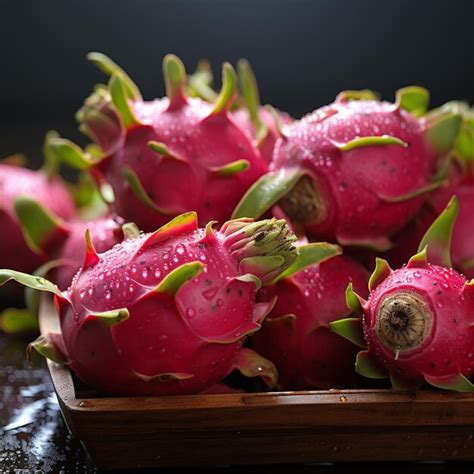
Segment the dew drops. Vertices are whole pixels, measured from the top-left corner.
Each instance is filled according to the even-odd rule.
[[[147,268],[144,268],[142,272],[142,276],[145,280],[146,278],[147,280],[149,273]]]
[[[100,281],[104,280],[105,275],[103,274],[105,273],[100,273],[98,277]]]
[[[436,306],[439,308],[442,308],[443,306],[444,305],[440,302],[437,302]]]
[[[185,248],[183,244],[178,244],[180,245],[177,245],[176,249],[176,253],[179,255],[183,255],[185,252]]]
[[[131,271],[134,275],[135,273],[136,275],[137,269],[136,265],[132,265],[131,270]]]
[[[192,319],[196,314],[196,313],[195,309],[190,307],[186,311],[186,316],[190,319]]]
[[[91,296],[92,296],[94,292],[94,289],[91,285],[88,289],[88,295]]]
[[[420,272],[416,271],[413,273],[413,276],[416,278],[421,278],[421,276]]]
[[[83,298],[85,295],[86,291],[85,289],[81,289],[79,294],[80,298]]]
[[[158,269],[156,269],[154,273],[154,275],[156,278],[160,278],[161,276],[161,271]]]
[[[128,288],[129,293],[133,293],[134,291],[134,286],[130,284]]]
[[[218,290],[218,286],[211,288],[203,292],[202,295],[208,300],[212,300],[216,294]]]
[[[108,300],[112,299],[111,298],[111,290],[106,290],[105,294],[105,298]]]

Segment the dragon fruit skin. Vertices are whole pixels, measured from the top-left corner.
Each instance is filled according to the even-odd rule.
[[[474,324],[474,315],[472,311],[474,300],[472,286],[466,286],[467,280],[452,269],[427,263],[419,266],[407,267],[393,271],[372,293],[367,307],[364,311],[364,330],[368,351],[384,364],[395,377],[412,381],[421,381],[425,378],[432,379],[448,377],[460,373],[469,378],[474,372],[474,332],[471,328]],[[405,311],[409,308],[408,304],[422,308],[431,314],[417,330],[416,337],[420,339],[420,344],[411,349],[405,350],[403,335],[400,339],[398,350],[395,338],[384,344],[383,339],[383,324],[376,321],[386,314],[386,324],[393,324],[395,328],[404,324]]]
[[[236,95],[236,75],[229,63],[223,66],[223,89],[214,104],[195,98],[187,97],[185,93],[186,73],[180,60],[171,54],[164,58],[163,66],[168,97],[145,102],[129,77],[116,64],[108,88],[98,88],[78,113],[81,128],[105,152],[101,158],[95,160],[85,154],[83,162],[88,162],[96,176],[102,177],[111,184],[115,195],[115,208],[118,214],[135,223],[142,229],[150,231],[165,223],[172,217],[191,210],[197,211],[202,224],[214,219],[223,222],[228,219],[241,196],[268,168],[265,160],[228,111]],[[73,148],[78,152],[78,147],[64,139],[56,141],[56,152],[62,157]],[[101,58],[97,61],[101,68],[109,59],[95,53],[91,58]],[[128,93],[133,84],[133,95]],[[184,187],[190,192],[183,192]]]
[[[313,389],[348,388],[356,386],[360,379],[354,370],[354,362],[358,349],[353,344],[330,331],[329,322],[351,314],[345,303],[345,290],[350,280],[361,294],[367,294],[368,272],[357,262],[347,257],[338,255],[316,265],[312,265],[289,278],[285,278],[274,285],[263,289],[262,297],[268,300],[276,296],[278,298],[274,307],[263,323],[262,329],[251,337],[252,346],[256,351],[273,362],[279,373],[279,387],[284,390],[304,390]],[[285,314],[294,316],[284,318]]]
[[[346,292],[346,301],[349,306],[363,318],[347,318],[331,324],[333,331],[365,348],[357,355],[356,369],[360,374],[370,378],[390,378],[394,387],[404,389],[416,389],[424,382],[440,388],[462,392],[474,392],[474,385],[468,380],[474,373],[474,314],[471,309],[474,302],[474,283],[452,269],[450,250],[454,224],[459,208],[458,199],[454,196],[423,237],[419,245],[419,251],[400,269],[392,270],[386,260],[377,258],[375,270],[369,280],[369,300],[362,298],[349,286]]]
[[[68,288],[74,276],[81,267],[85,257],[84,238],[86,230],[90,231],[91,239],[95,249],[100,253],[107,251],[115,245],[123,240],[123,233],[122,229],[123,219],[116,216],[107,215],[85,222],[78,220],[73,220],[67,224],[68,235],[63,244],[49,257],[65,262],[55,269],[53,279],[59,288],[64,289]]]
[[[246,335],[258,330],[268,308],[268,303],[254,304],[260,277],[265,282],[294,261],[297,252],[291,243],[295,238],[284,225],[283,221],[262,221],[255,223],[248,220],[228,221],[217,233],[211,226],[198,230],[196,213],[188,213],[176,218],[153,234],[144,234],[125,240],[105,253],[97,254],[89,239],[84,266],[75,277],[67,292],[61,293],[51,284],[60,318],[61,334],[50,334],[34,347],[48,345],[50,357],[52,350],[56,359],[65,361],[81,380],[104,393],[120,395],[164,395],[197,393],[211,389],[236,367],[246,375],[263,376],[272,386],[276,381],[276,372],[273,365],[250,350],[242,347]],[[6,271],[0,271],[0,283],[12,278],[25,278]]]
[[[31,272],[45,261],[42,258],[32,252],[25,241],[17,218],[14,211],[14,201],[19,196],[30,196],[42,203],[43,206],[66,220],[73,218],[76,212],[73,201],[63,182],[57,177],[47,177],[44,173],[27,169],[19,166],[0,164],[0,227],[2,231],[0,235],[0,265],[24,272]]]
[[[250,216],[256,218],[264,213],[273,205],[278,204],[293,223],[312,239],[335,241],[342,245],[354,245],[368,247],[380,251],[387,250],[391,245],[389,238],[414,217],[424,202],[426,192],[438,184],[430,181],[433,174],[436,149],[429,140],[433,125],[425,120],[421,120],[402,108],[399,101],[395,104],[373,100],[340,100],[317,110],[285,128],[285,136],[277,140],[269,173],[258,180],[244,196],[234,212],[233,217]]]
[[[265,106],[260,106],[258,109],[259,120],[262,122],[266,129],[265,136],[259,142],[256,127],[250,118],[248,110],[244,108],[240,108],[232,112],[232,116],[251,140],[257,140],[260,152],[269,164],[272,159],[275,145],[277,141],[281,136],[281,132],[278,128],[274,115]],[[285,112],[275,109],[275,112],[281,125],[284,126],[291,124],[293,120],[290,115]]]
[[[456,195],[459,201],[459,216],[454,226],[451,247],[451,254],[455,268],[468,278],[474,278],[474,240],[472,236],[472,226],[471,217],[474,206],[474,178],[469,175],[463,178],[459,176],[431,193],[427,204],[413,221],[393,239],[397,246],[386,254],[386,258],[392,266],[399,267],[415,253],[419,242],[424,234],[439,214],[445,207],[452,196]]]
[[[69,221],[65,221],[44,207],[37,201],[27,196],[20,196],[14,200],[15,215],[23,233],[25,241],[29,243],[31,250],[42,259],[49,262],[49,272],[52,279],[59,288],[64,290],[68,288],[74,276],[81,267],[85,257],[84,236],[88,229],[93,244],[98,252],[104,252],[123,240],[124,234],[122,227],[124,222],[121,217],[108,213],[89,220],[83,220],[76,218]]]

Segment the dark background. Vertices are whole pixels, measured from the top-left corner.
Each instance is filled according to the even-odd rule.
[[[96,50],[108,54],[126,69],[148,99],[162,95],[164,91],[160,62],[166,53],[173,52],[182,58],[190,72],[199,58],[209,57],[219,81],[221,64],[225,59],[235,63],[238,58],[247,57],[253,65],[259,81],[263,101],[271,103],[298,116],[332,100],[340,90],[351,88],[372,88],[391,100],[396,89],[409,84],[420,84],[430,89],[434,106],[454,98],[474,101],[474,77],[471,64],[474,60],[474,1],[400,0],[396,1],[304,0],[218,0],[50,1],[2,1],[0,36],[1,63],[0,78],[0,157],[19,151],[28,153],[38,165],[43,134],[50,128],[56,128],[65,136],[81,141],[73,116],[95,83],[105,79],[85,58],[87,52]]]

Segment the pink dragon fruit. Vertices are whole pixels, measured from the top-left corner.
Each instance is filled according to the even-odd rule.
[[[53,292],[60,319],[61,334],[49,334],[32,344],[39,352],[55,360],[67,363],[80,379],[104,393],[131,395],[189,394],[207,391],[234,369],[238,369],[246,376],[262,376],[271,387],[275,384],[277,375],[273,365],[250,349],[241,348],[247,336],[260,328],[260,323],[269,309],[270,303],[255,303],[255,296],[261,282],[267,283],[295,261],[297,250],[291,243],[297,238],[290,233],[283,220],[269,220],[257,222],[247,219],[227,221],[217,233],[210,222],[205,229],[198,229],[196,213],[191,212],[177,217],[154,233],[129,238],[103,254],[97,254],[87,233],[87,252],[83,267],[75,277],[68,291],[63,293],[51,283],[43,279],[7,270],[0,270],[0,284],[12,279],[37,289]]]
[[[355,387],[360,381],[354,370],[354,360],[358,350],[353,344],[330,331],[329,323],[345,315],[350,315],[345,302],[345,290],[349,281],[364,296],[368,274],[364,267],[353,260],[341,255],[335,256],[342,251],[336,246],[330,246],[323,255],[327,260],[307,268],[290,277],[286,276],[274,285],[262,289],[262,297],[268,300],[277,297],[275,306],[264,321],[262,329],[251,338],[252,347],[275,364],[279,374],[279,387],[284,390],[296,390],[342,388]]]
[[[89,230],[92,242],[98,252],[104,252],[123,240],[124,235],[122,229],[123,219],[118,216],[104,215],[93,220],[87,221],[76,219],[66,222],[47,210],[38,202],[26,196],[16,198],[14,205],[16,215],[26,240],[29,244],[31,249],[44,260],[55,261],[56,265],[52,273],[52,280],[62,289],[68,288],[74,276],[81,267],[85,257],[84,236],[85,230]]]
[[[459,116],[447,113],[431,121],[416,118],[426,109],[429,94],[422,88],[410,87],[398,91],[396,103],[380,102],[367,91],[341,93],[333,104],[319,109],[286,128],[286,136],[279,139],[276,145],[270,172],[258,180],[248,191],[234,211],[233,217],[260,217],[276,203],[296,226],[312,238],[336,241],[341,244],[370,247],[379,251],[388,249],[391,245],[389,237],[398,231],[417,213],[424,201],[425,193],[440,184],[430,182],[434,169],[434,155],[443,151],[450,145],[459,125]],[[364,100],[349,100],[355,98]]]
[[[48,168],[39,171],[35,171],[7,162],[0,163],[0,227],[2,231],[0,235],[0,266],[7,267],[20,271],[31,272],[45,261],[42,258],[31,251],[23,237],[19,223],[14,211],[14,200],[20,196],[28,196],[34,198],[48,209],[67,221],[75,216],[75,209],[73,201],[65,185],[61,179],[49,172]]]
[[[416,250],[417,246],[414,242],[419,242],[424,234],[449,201],[452,196],[456,195],[459,201],[459,216],[454,226],[451,248],[451,253],[454,267],[468,278],[474,278],[474,240],[472,236],[472,223],[471,218],[474,205],[474,177],[466,176],[451,181],[433,192],[430,196],[426,205],[418,216],[403,229],[394,239],[396,246],[386,254],[386,258],[390,264],[396,267],[401,266]]]
[[[411,258],[407,265],[397,270],[392,270],[385,260],[378,258],[376,268],[369,281],[370,294],[368,302],[356,294],[350,285],[347,291],[348,306],[364,315],[362,319],[350,318],[333,323],[333,330],[363,346],[362,329],[368,347],[357,355],[356,369],[360,374],[373,378],[382,378],[390,376],[394,388],[415,388],[425,381],[433,386],[456,391],[474,391],[474,386],[468,379],[474,374],[474,315],[472,308],[474,301],[474,283],[452,269],[449,251],[453,225],[458,211],[458,200],[453,197],[446,209],[432,225],[420,243],[420,252]]]
[[[99,85],[78,114],[81,128],[104,151],[101,158],[92,157],[67,140],[57,139],[54,144],[57,152],[64,160],[83,168],[92,166],[94,174],[103,176],[111,185],[115,194],[115,206],[118,214],[137,223],[144,230],[154,229],[174,216],[190,210],[197,211],[202,224],[214,218],[221,222],[228,219],[241,196],[267,169],[267,163],[232,117],[228,111],[236,95],[236,76],[231,64],[225,63],[223,67],[223,87],[215,103],[209,103],[200,99],[187,97],[185,93],[186,74],[182,63],[175,55],[168,55],[164,58],[163,67],[168,97],[148,102],[144,102],[135,84],[115,63],[101,54],[93,53],[88,57],[103,70],[112,75],[108,88]]]
[[[394,239],[396,246],[385,255],[390,264],[397,267],[404,263],[416,251],[418,243],[430,226],[448,203],[452,196],[456,195],[459,201],[459,215],[454,226],[451,248],[451,254],[454,266],[459,271],[469,278],[474,278],[474,240],[471,235],[472,231],[471,215],[474,203],[474,113],[464,103],[452,102],[442,107],[441,111],[448,109],[460,113],[462,120],[461,126],[455,142],[454,156],[457,160],[452,164],[448,159],[448,177],[442,186],[432,192],[429,196],[426,204],[418,216],[403,229]]]

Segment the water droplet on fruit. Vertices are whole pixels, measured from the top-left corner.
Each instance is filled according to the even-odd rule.
[[[185,253],[185,249],[184,245],[180,244],[178,245],[177,245],[176,249],[176,253],[180,255],[183,255]]]
[[[80,298],[83,298],[85,294],[86,290],[85,289],[81,289],[79,294]]]
[[[218,290],[218,286],[211,288],[203,292],[202,295],[208,300],[209,300],[213,299],[216,294]]]
[[[420,272],[416,271],[413,273],[413,274],[415,278],[421,278],[421,276]]]
[[[105,298],[108,300],[112,299],[111,298],[111,290],[109,289],[107,290],[106,290],[105,294]]]
[[[129,285],[129,289],[128,287],[130,293],[133,293],[134,291],[134,287],[133,285]]]
[[[104,275],[105,277],[104,273],[100,273],[98,278],[100,279],[98,280],[104,280]]]
[[[94,291],[94,289],[91,285],[88,289],[88,292],[89,296],[92,296]]]
[[[156,278],[160,278],[161,274],[161,271],[158,269],[156,269],[154,273],[154,275]]]
[[[144,268],[142,272],[142,276],[144,279],[148,278],[148,269],[146,268]]]
[[[136,265],[132,265],[131,270],[131,272],[135,274],[137,271]]]
[[[186,314],[189,319],[191,319],[195,316],[196,312],[194,308],[189,308],[186,310]]]

